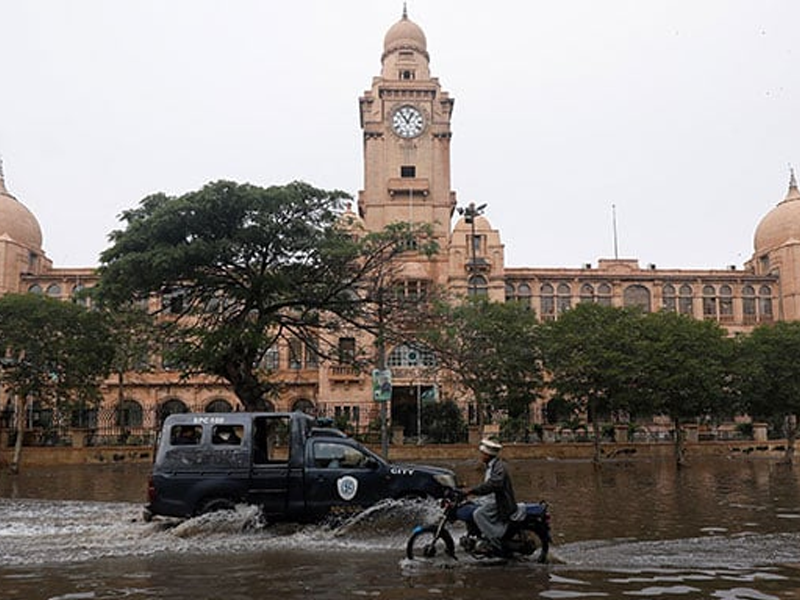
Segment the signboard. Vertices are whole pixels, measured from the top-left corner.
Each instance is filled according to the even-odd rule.
[[[387,369],[383,370],[375,369],[372,373],[373,400],[377,402],[386,402],[391,400],[392,392],[392,388],[391,371]]]

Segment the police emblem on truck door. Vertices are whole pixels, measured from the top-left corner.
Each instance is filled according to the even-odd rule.
[[[337,490],[340,497],[346,501],[350,501],[354,499],[358,490],[358,480],[351,476],[343,476],[337,480]]]

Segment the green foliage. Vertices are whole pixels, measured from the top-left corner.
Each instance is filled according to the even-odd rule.
[[[646,407],[654,414],[668,415],[676,422],[690,421],[705,416],[720,414],[728,409],[731,402],[730,388],[731,376],[732,344],[725,331],[715,322],[664,311],[646,315],[641,324],[641,337],[637,351],[637,376],[634,388]]]
[[[757,419],[767,420],[773,416],[783,417],[800,414],[800,362],[797,357],[800,356],[800,322],[780,322],[770,325],[763,325],[756,328],[748,335],[737,338],[737,359],[741,397],[741,409]]]
[[[445,367],[455,373],[460,383],[473,392],[482,415],[498,409],[506,411],[512,419],[526,414],[530,403],[538,396],[542,383],[537,321],[534,313],[515,303],[496,303],[480,298],[471,298],[458,305],[442,303],[436,307],[434,319],[436,323],[420,333],[421,341],[436,352]]]
[[[561,404],[552,419],[567,417],[569,412],[578,413],[586,412],[593,423],[603,417],[607,418],[615,411],[634,411],[636,407],[636,398],[631,389],[632,376],[635,372],[637,331],[642,315],[637,311],[608,307],[593,303],[583,303],[561,315],[558,320],[550,322],[543,329],[543,350],[545,367],[551,375],[550,385]]]
[[[32,294],[8,294],[0,298],[0,349],[3,359],[3,367],[0,371],[0,378],[8,391],[22,398],[35,398],[45,405],[67,407],[72,404],[100,402],[99,383],[109,372],[114,352],[113,341],[106,322],[100,313],[88,311],[84,306]]]
[[[186,373],[203,372],[227,379],[246,408],[257,409],[277,388],[268,378],[257,374],[257,366],[270,347],[282,340],[297,339],[324,357],[328,349],[320,347],[321,333],[339,327],[343,322],[368,329],[372,323],[375,274],[384,272],[389,260],[413,247],[427,252],[436,250],[421,232],[400,224],[384,232],[364,234],[341,218],[340,203],[349,196],[341,191],[323,191],[301,182],[266,188],[221,181],[178,197],[157,194],[143,199],[138,208],[122,213],[127,228],[111,233],[112,245],[101,254],[99,300],[112,306],[161,298],[162,323],[168,326],[161,336],[172,358]]]
[[[467,427],[461,411],[454,401],[441,401],[422,404],[422,413],[423,433],[427,439],[434,443],[462,443],[466,438]]]

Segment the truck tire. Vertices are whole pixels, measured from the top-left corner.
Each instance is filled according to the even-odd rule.
[[[231,511],[235,510],[235,502],[228,498],[220,497],[210,498],[204,500],[200,503],[196,512],[196,515],[200,515],[222,511]]]

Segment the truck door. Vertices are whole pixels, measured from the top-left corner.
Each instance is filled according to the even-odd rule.
[[[385,466],[362,447],[349,440],[327,439],[317,439],[311,438],[306,454],[306,510],[318,517],[330,512],[337,513],[356,512],[379,501],[385,497],[385,487],[382,483],[386,475]]]
[[[265,516],[282,517],[286,515],[288,498],[291,484],[289,456],[290,458],[290,420],[284,416],[260,416],[254,418],[253,433],[250,491],[250,501],[262,506]]]

